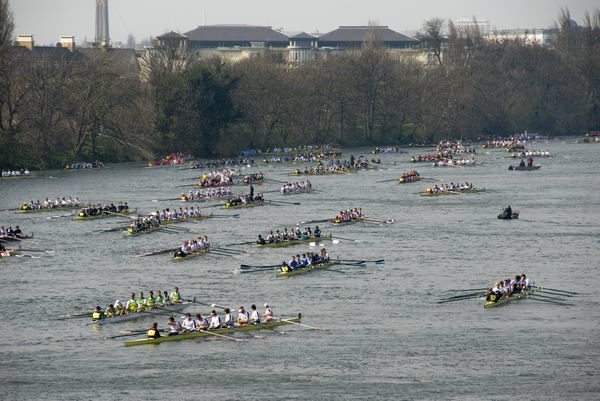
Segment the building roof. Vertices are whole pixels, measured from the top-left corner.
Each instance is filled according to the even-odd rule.
[[[187,39],[187,37],[183,35],[173,31],[171,31],[169,32],[164,34],[157,37],[157,39]]]
[[[300,33],[290,37],[289,39],[316,39],[318,38],[314,36],[305,32],[302,32]]]
[[[367,33],[372,29],[376,29],[380,40],[384,42],[417,42],[418,40],[393,30],[386,26],[340,26],[339,28],[319,37],[319,42],[364,42],[367,38]]]
[[[235,25],[211,25],[207,26],[200,26],[193,30],[184,34],[192,41],[217,42],[283,42],[287,43],[289,39],[288,36],[267,26]]]

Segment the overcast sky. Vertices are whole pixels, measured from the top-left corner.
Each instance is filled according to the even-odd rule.
[[[268,25],[288,31],[327,32],[341,25],[366,25],[370,20],[402,32],[410,32],[419,29],[423,21],[435,17],[455,19],[475,16],[480,19],[489,19],[492,27],[498,29],[521,28],[546,28],[553,24],[561,7],[568,6],[574,19],[581,24],[584,11],[600,8],[598,0],[368,0],[253,0],[217,0],[213,1],[185,0],[109,0],[109,15],[110,35],[112,40],[125,42],[129,33],[133,33],[137,40],[151,36],[156,36],[171,30],[185,32],[203,24],[205,12],[207,24],[235,24]],[[75,35],[78,42],[94,39],[95,0],[9,0],[16,24],[15,34],[33,34],[37,44],[53,44],[62,35]]]

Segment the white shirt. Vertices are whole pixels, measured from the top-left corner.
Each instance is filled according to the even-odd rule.
[[[249,317],[249,315],[247,311],[243,311],[245,312],[239,312],[238,315],[238,321],[248,321]]]
[[[217,315],[211,317],[210,326],[210,328],[219,328],[221,325],[221,318]]]
[[[255,321],[260,321],[260,317],[258,311],[259,310],[253,310],[250,316],[250,320]]]
[[[233,325],[233,322],[234,324],[233,318],[231,314],[225,314],[225,325]]]
[[[189,331],[194,331],[196,328],[196,322],[192,318],[188,319],[187,318],[183,320],[182,325],[183,328]]]
[[[172,333],[179,332],[182,326],[177,322],[175,320],[174,324],[169,324],[170,328]]]
[[[207,320],[204,318],[200,319],[195,319],[195,322],[196,328],[203,329],[201,328],[205,328],[210,325],[209,324]]]

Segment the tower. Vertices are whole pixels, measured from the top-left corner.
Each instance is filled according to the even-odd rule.
[[[96,13],[95,36],[95,43],[99,46],[104,48],[109,47],[110,42],[109,33],[108,5],[108,0],[96,0]]]

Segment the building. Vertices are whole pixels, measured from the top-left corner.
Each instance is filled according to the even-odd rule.
[[[388,51],[395,54],[412,55],[420,50],[420,41],[416,39],[393,30],[386,26],[341,26],[337,29],[323,35],[304,33],[287,34],[268,26],[230,25],[209,25],[200,26],[193,30],[182,34],[171,32],[155,37],[155,47],[165,46],[190,50],[196,58],[203,59],[217,56],[232,62],[253,58],[268,52],[291,64],[302,64],[320,57],[324,57],[334,54],[341,54],[361,47],[370,40],[376,41]]]
[[[558,33],[558,29],[537,29],[517,29],[495,30],[490,31],[485,37],[489,40],[501,41],[508,40],[519,40],[529,44],[536,44],[544,46],[549,46],[556,40]]]

